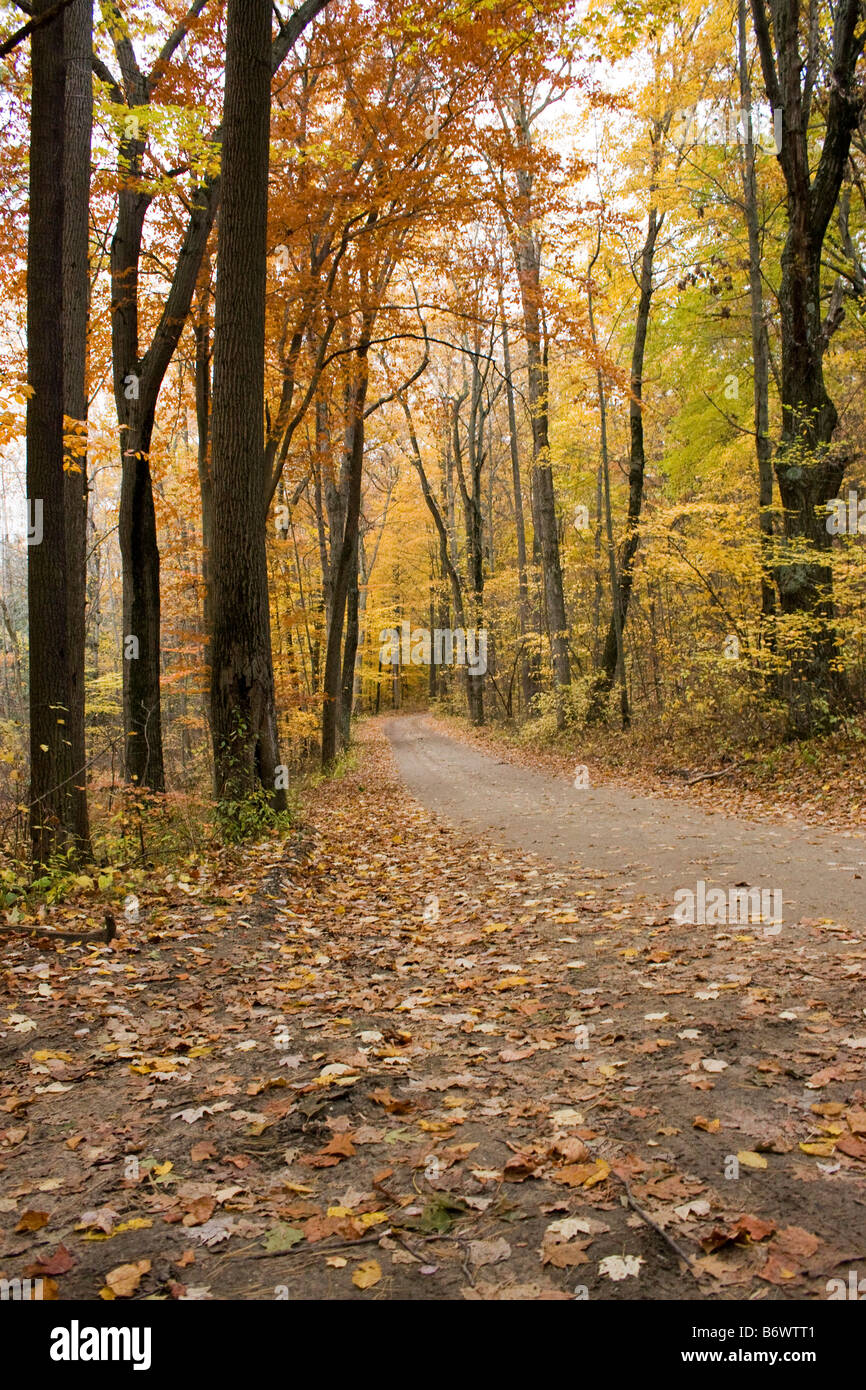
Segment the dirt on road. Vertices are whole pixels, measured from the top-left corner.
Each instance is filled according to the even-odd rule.
[[[838,921],[866,933],[866,838],[851,831],[829,832],[794,823],[758,824],[681,801],[643,795],[617,785],[588,786],[491,755],[449,735],[430,718],[416,715],[387,720],[385,726],[401,776],[412,794],[428,808],[465,830],[489,834],[503,845],[535,852],[554,864],[578,868],[600,883],[611,881],[624,899],[670,899],[677,888],[695,890],[698,879],[725,891],[742,884],[781,892],[784,924],[807,918]]]

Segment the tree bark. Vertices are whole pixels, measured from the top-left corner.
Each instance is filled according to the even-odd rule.
[[[555,687],[566,688],[571,680],[567,627],[549,441],[549,387],[546,354],[542,347],[540,267],[539,251],[528,225],[528,214],[526,224],[521,228],[516,251],[522,302],[527,353],[528,393],[531,418],[533,452],[532,481],[541,558],[543,585]]]
[[[341,698],[343,629],[359,523],[365,434],[364,413],[369,377],[368,352],[372,330],[372,320],[366,316],[356,354],[355,374],[349,394],[346,430],[345,456],[348,461],[348,482],[342,539],[336,564],[331,573],[331,612],[328,628],[324,680],[322,723],[322,766],[327,769],[336,758]]]
[[[68,724],[74,770],[72,792],[75,835],[81,857],[90,857],[90,841],[86,783],[85,698],[85,624],[87,577],[87,530],[88,504],[86,435],[88,408],[86,372],[90,288],[89,277],[89,213],[93,92],[92,59],[93,0],[73,0],[64,16],[65,100],[63,247],[63,382],[65,415],[80,425],[77,439],[66,455],[65,514],[70,701]]]
[[[641,252],[639,284],[639,297],[630,372],[629,422],[630,428],[629,464],[629,493],[625,534],[619,557],[618,574],[612,596],[612,612],[602,653],[601,668],[592,688],[587,719],[598,719],[610,691],[621,659],[622,635],[625,628],[633,585],[634,563],[640,540],[639,524],[644,493],[645,461],[642,390],[646,345],[653,288],[652,278],[655,249],[664,216],[652,205],[649,211],[647,232]],[[627,722],[627,701],[623,692],[623,721]]]
[[[265,463],[263,422],[267,219],[271,81],[269,0],[229,0],[227,15],[226,68],[222,163],[222,203],[217,259],[214,346],[212,432],[213,524],[213,609],[211,715],[217,797],[237,802],[264,786],[276,808],[285,806],[285,791],[275,787],[279,760],[271,647],[266,554]]]
[[[761,268],[761,243],[757,194],[756,155],[751,117],[752,107],[752,91],[747,52],[746,0],[738,0],[738,61],[741,110],[747,113],[742,162],[742,176],[749,256],[750,321],[753,364],[753,412],[759,480],[759,527],[761,543],[761,612],[770,645],[774,645],[772,627],[766,628],[774,616],[776,607],[772,557],[773,549],[773,479],[772,446],[769,436],[769,351],[763,316],[763,292]]]
[[[75,767],[70,726],[71,696],[65,522],[63,332],[64,211],[63,180],[57,172],[63,169],[65,114],[64,46],[65,14],[61,14],[35,29],[31,42],[31,95],[27,303],[28,378],[31,391],[26,407],[27,488],[35,534],[28,546],[28,610],[30,653],[30,827],[34,864],[44,865],[56,854],[75,848],[77,823],[74,784]],[[37,17],[50,7],[44,0],[36,0],[34,10]]]
[[[456,628],[466,628],[463,588],[458,570],[449,553],[448,532],[444,518],[429,485],[410,409],[406,400],[401,395],[400,402],[406,418],[410,441],[412,459],[421,484],[423,498],[433,520],[439,540],[441,565],[450,582]],[[473,674],[466,668],[466,686],[467,702],[470,721],[473,725],[482,725],[484,721],[483,690],[483,676]]]
[[[805,58],[801,50],[799,0],[773,0],[771,33],[765,0],[750,0],[767,94],[773,108],[782,110],[782,145],[777,155],[785,180],[787,196],[787,233],[781,259],[780,308],[782,426],[774,461],[784,517],[784,553],[776,572],[781,614],[792,619],[793,636],[787,639],[787,669],[784,680],[790,734],[804,737],[821,725],[845,697],[838,639],[835,632],[831,569],[826,554],[832,543],[826,527],[826,504],[837,495],[849,460],[843,450],[831,448],[838,416],[824,383],[823,360],[830,333],[821,320],[821,257],[826,230],[838,199],[852,136],[864,105],[854,75],[864,42],[861,0],[841,0],[834,12],[829,88],[820,158],[814,176],[810,178],[808,133],[812,93],[820,57],[811,36]]]
[[[520,668],[521,690],[525,713],[529,714],[532,700],[537,693],[538,687],[534,672],[534,665],[526,648],[526,640],[530,627],[530,615],[527,570],[525,527],[515,404],[510,355],[510,347],[502,297],[500,290],[499,307],[503,336],[503,360],[509,429],[510,454],[514,497],[518,568],[518,596],[519,627],[521,642]]]

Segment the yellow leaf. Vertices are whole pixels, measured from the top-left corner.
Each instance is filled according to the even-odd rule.
[[[32,1053],[32,1060],[38,1063],[42,1063],[52,1059],[60,1060],[69,1063],[73,1062],[73,1058],[71,1054],[64,1052],[44,1049]]]
[[[800,1150],[807,1154],[815,1156],[828,1157],[832,1156],[835,1146],[834,1142],[830,1139],[814,1142],[801,1142],[799,1145]]]
[[[596,1161],[596,1171],[584,1181],[583,1186],[586,1188],[590,1188],[603,1181],[610,1175],[610,1166],[603,1158]]]
[[[737,1159],[740,1165],[750,1168],[757,1169],[764,1169],[768,1166],[766,1157],[756,1152],[750,1151],[740,1151],[737,1155]]]
[[[106,1278],[106,1287],[100,1291],[100,1296],[107,1299],[114,1298],[130,1297],[136,1292],[144,1274],[151,1270],[151,1262],[147,1258],[134,1263],[130,1263],[119,1266],[109,1272]]]
[[[372,1259],[361,1263],[352,1275],[352,1281],[355,1286],[364,1289],[371,1287],[380,1281],[383,1272],[377,1260]]]
[[[368,1227],[384,1223],[388,1218],[386,1213],[381,1211],[363,1213],[360,1217],[360,1221],[363,1227]]]

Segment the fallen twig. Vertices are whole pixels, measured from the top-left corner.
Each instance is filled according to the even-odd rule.
[[[612,1169],[612,1174],[624,1185],[628,1204],[642,1220],[658,1234],[687,1266],[695,1279],[700,1277],[699,1273],[695,1268],[691,1256],[646,1213],[635,1200],[628,1182],[623,1176]]]
[[[699,774],[698,776],[688,778],[686,785],[692,785],[705,780],[711,780],[725,776],[736,770],[741,764],[735,763],[728,767],[717,771]]]

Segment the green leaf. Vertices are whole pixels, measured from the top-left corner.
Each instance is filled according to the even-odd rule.
[[[263,1244],[265,1250],[271,1253],[277,1253],[290,1250],[294,1246],[305,1239],[304,1232],[285,1223],[278,1223],[267,1234]]]

